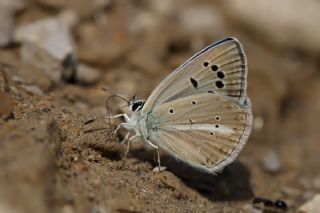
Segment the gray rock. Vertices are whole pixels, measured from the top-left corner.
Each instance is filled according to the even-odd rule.
[[[61,61],[66,58],[67,55],[74,52],[74,48],[72,34],[71,36],[70,26],[64,22],[62,18],[58,17],[45,18],[47,19],[38,20],[28,24],[20,26],[15,30],[14,35],[14,39],[19,42],[31,42],[37,44],[41,48],[48,52],[51,56]]]
[[[224,20],[219,11],[215,10],[214,8],[207,6],[198,6],[200,7],[195,7],[189,8],[182,10],[182,11],[179,16],[179,20],[181,24],[181,27],[186,31],[190,33],[199,34],[208,34],[210,35],[218,33],[223,31],[224,27]]]
[[[263,159],[263,166],[265,170],[272,173],[276,173],[280,171],[282,166],[281,163],[278,153],[274,150],[272,150],[268,152]]]
[[[11,41],[14,28],[14,21],[15,17],[14,17],[16,12],[24,7],[22,1],[18,0],[0,0],[0,47],[3,46],[8,45]]]
[[[22,88],[28,92],[35,95],[42,96],[44,95],[43,91],[38,87],[35,85],[21,85]]]
[[[92,84],[96,83],[99,79],[101,75],[99,71],[95,69],[84,64],[79,64],[77,67],[76,78],[77,82],[84,84]]]
[[[233,19],[235,23],[240,23],[242,27],[244,25],[248,28],[259,33],[259,39],[266,39],[279,47],[280,46],[292,48],[299,48],[309,52],[320,53],[320,41],[319,37],[320,31],[319,23],[320,17],[320,5],[318,1],[283,0],[283,1],[272,0],[266,1],[262,1],[248,0],[244,5],[242,0],[234,0],[232,1],[221,1],[222,4],[225,10]]]
[[[299,207],[298,212],[299,213],[318,213],[320,208],[320,194],[315,195],[311,200],[310,200],[305,203],[301,206]]]

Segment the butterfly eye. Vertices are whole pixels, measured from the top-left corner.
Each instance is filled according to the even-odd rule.
[[[140,102],[133,103],[131,109],[133,110],[131,111],[136,111],[138,108],[140,110],[144,104],[144,102],[142,101],[138,101]]]

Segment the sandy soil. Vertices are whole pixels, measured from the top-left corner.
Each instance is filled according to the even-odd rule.
[[[95,1],[71,1],[35,0],[24,1],[21,7],[14,12],[14,28],[34,21],[56,16],[67,9],[71,9],[77,14],[71,32],[75,44],[74,55],[78,64],[85,64],[99,72],[93,74],[89,71],[84,75],[66,75],[56,80],[43,71],[43,66],[48,67],[57,62],[38,60],[32,63],[26,63],[21,52],[25,43],[13,40],[0,49],[0,115],[0,212],[60,212],[64,213],[81,212],[101,213],[118,212],[252,212],[252,198],[259,196],[274,200],[283,199],[289,207],[288,212],[295,212],[301,204],[320,192],[320,170],[318,121],[320,112],[320,52],[304,44],[295,45],[294,38],[288,38],[285,44],[265,31],[264,25],[273,24],[271,19],[269,23],[251,19],[238,12],[241,8],[227,6],[221,1],[187,1],[183,3],[167,1]],[[124,132],[118,135],[111,134],[117,123],[100,120],[85,126],[84,122],[106,111],[106,101],[112,90],[122,94],[135,94],[139,97],[146,99],[154,87],[175,68],[199,50],[213,42],[232,35],[242,41],[249,60],[248,92],[252,101],[255,123],[251,137],[237,160],[217,175],[209,175],[181,163],[162,152],[161,160],[167,170],[161,173],[152,172],[157,165],[154,159],[155,153],[141,143],[133,144],[124,166],[123,161],[126,146],[119,143],[124,136]],[[125,104],[118,99],[109,104],[112,109]],[[303,43],[306,35],[300,35]]]

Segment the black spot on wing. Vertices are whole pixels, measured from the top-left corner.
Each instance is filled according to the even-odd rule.
[[[220,79],[224,79],[225,77],[225,75],[223,71],[218,71],[217,73],[217,77]]]
[[[219,66],[215,64],[211,66],[211,70],[213,71],[217,71],[219,68]]]
[[[198,81],[191,77],[190,80],[190,81],[194,88],[198,88]]]
[[[216,81],[215,83],[216,87],[220,89],[224,87],[224,82],[219,80],[220,81]]]

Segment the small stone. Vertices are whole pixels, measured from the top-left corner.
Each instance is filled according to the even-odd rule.
[[[242,209],[245,210],[246,213],[262,213],[263,210],[261,209],[254,208],[253,205],[249,204],[247,204],[243,206]]]
[[[302,199],[305,201],[310,200],[314,197],[316,193],[311,191],[306,191],[308,192],[304,192],[302,195]]]
[[[238,23],[250,30],[266,37],[271,45],[272,43],[279,48],[282,46],[288,48],[298,48],[303,51],[307,51],[319,54],[320,42],[318,35],[320,34],[319,22],[320,16],[319,9],[320,11],[320,5],[318,1],[285,0],[281,1],[274,0],[264,1],[249,0],[244,5],[242,0],[235,0],[231,1],[222,1],[220,6],[224,9],[223,10],[234,23]],[[300,12],[298,17],[296,11]],[[298,36],[291,36],[293,35],[300,35]]]
[[[54,82],[58,82],[62,80],[73,80],[76,67],[76,62],[74,42],[71,31],[72,26],[74,26],[77,21],[76,15],[70,11],[66,11],[57,16],[39,20],[17,27],[14,33],[14,40],[23,44],[20,51],[21,53],[22,61],[27,64],[33,65],[42,70],[49,76],[51,77]]]
[[[282,193],[287,196],[297,196],[301,194],[300,190],[294,188],[286,187],[282,187],[281,190]]]
[[[167,15],[175,15],[177,6],[177,2],[169,0],[150,0],[148,2],[153,10],[158,13],[160,14]]]
[[[311,200],[310,200],[303,204],[303,205],[299,207],[298,212],[299,213],[318,213],[320,209],[320,194],[315,195]]]
[[[87,196],[89,201],[93,201],[95,198],[95,194],[92,192],[90,192],[90,194],[89,192]]]
[[[214,33],[219,33],[223,31],[224,25],[224,21],[222,16],[219,12],[219,11],[211,7],[207,6],[197,6],[199,7],[195,7],[184,9],[179,16],[179,20],[181,24],[180,24],[182,28],[183,29],[188,32],[197,34],[207,34],[211,35]]]
[[[264,125],[264,121],[262,117],[257,116],[257,117],[254,118],[254,129],[258,130],[258,131],[262,130]]]
[[[76,162],[79,160],[78,156],[73,156],[72,159],[75,163]]]
[[[14,106],[13,101],[10,95],[9,94],[4,92],[0,90],[0,118],[6,118],[10,116],[13,110]]]
[[[317,178],[313,180],[313,185],[315,189],[320,190],[320,178]]]
[[[87,85],[96,83],[100,78],[100,76],[101,76],[99,71],[95,69],[84,64],[79,64],[77,68],[76,76],[76,80],[80,83]]]
[[[160,166],[162,167],[157,166],[153,168],[153,172],[155,173],[159,173],[167,170],[167,167],[164,167]]]
[[[38,87],[34,85],[22,85],[21,87],[28,92],[34,95],[43,96],[44,94],[42,90]]]
[[[18,0],[0,0],[0,47],[8,45],[11,41],[14,28],[15,13],[23,8],[24,5],[23,5],[22,1]]]
[[[57,59],[63,61],[67,56],[67,55],[74,52],[73,39],[71,33],[71,29],[58,17],[45,18],[47,19],[38,20],[28,24],[19,27],[15,30],[14,35],[15,40],[19,42],[32,42],[36,44],[41,48],[48,52],[52,56]]]
[[[106,210],[103,208],[99,206],[97,208],[96,206],[92,208],[90,212],[93,213],[106,213]]]
[[[4,46],[8,44],[11,40],[12,31],[13,31],[14,14],[11,12],[5,11],[5,10],[1,8],[0,11],[0,46]]]
[[[60,61],[51,55],[45,50],[35,43],[33,42],[23,42],[22,46],[20,49],[20,53],[22,60],[23,63],[28,66],[34,66],[37,70],[41,70],[45,75],[49,77],[53,82],[58,83],[60,82],[62,78],[63,70],[64,70]],[[29,68],[24,68],[25,71]]]
[[[281,169],[281,162],[279,156],[277,152],[273,150],[272,150],[268,152],[263,159],[263,166],[265,170],[272,173],[276,173],[280,171]]]
[[[133,199],[135,198],[126,197],[122,197],[120,198],[115,198],[108,200],[106,206],[109,208],[105,210],[108,212],[141,212],[145,205],[143,204],[141,200]]]
[[[74,210],[72,206],[70,205],[66,205],[62,207],[61,212],[62,213],[74,213]]]

